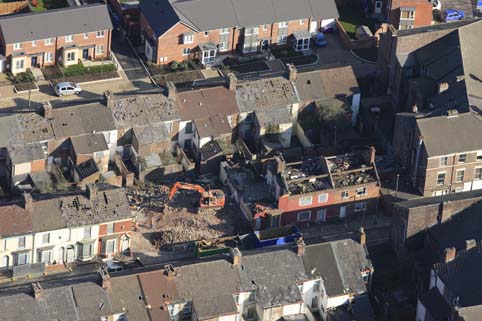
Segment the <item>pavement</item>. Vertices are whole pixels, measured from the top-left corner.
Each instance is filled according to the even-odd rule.
[[[149,76],[144,66],[141,62],[139,57],[132,47],[127,38],[123,35],[121,31],[114,31],[112,39],[112,50],[115,54],[128,80],[133,81],[140,80],[145,78]]]

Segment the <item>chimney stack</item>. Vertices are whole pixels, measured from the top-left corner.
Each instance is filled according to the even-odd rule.
[[[169,278],[173,278],[177,275],[176,274],[174,267],[170,264],[168,264],[164,266],[165,275]]]
[[[52,111],[53,113],[53,108],[50,102],[43,102],[42,105],[42,115],[44,118],[51,119],[53,118]]]
[[[166,84],[167,97],[170,99],[175,100],[176,91],[176,87],[173,81],[168,81]]]
[[[43,289],[39,282],[35,282],[37,283],[32,283],[31,285],[34,297],[36,300],[42,297],[43,293]]]
[[[450,262],[455,259],[456,255],[456,251],[455,247],[453,247],[445,249],[444,254],[445,252],[445,258],[444,262],[446,263]]]
[[[302,237],[299,237],[296,242],[297,250],[297,255],[299,256],[303,256],[305,253],[305,249],[306,245]]]
[[[414,113],[418,113],[418,107],[417,103],[414,103],[412,107],[412,112]]]
[[[442,82],[438,84],[438,94],[441,94],[449,89],[449,84],[446,82]]]
[[[237,86],[237,79],[234,73],[230,73],[226,76],[228,76],[227,83],[228,81],[228,89],[231,91],[235,91]]]
[[[466,240],[466,250],[469,250],[475,247],[476,245],[477,244],[475,239],[469,239],[471,240]]]
[[[288,69],[288,80],[292,82],[296,81],[297,79],[297,69],[295,65],[293,64],[286,64],[286,65]]]
[[[29,212],[32,212],[33,208],[33,200],[32,196],[28,193],[25,192],[22,194],[23,198],[23,205],[25,210]]]
[[[93,200],[96,199],[97,195],[97,186],[96,188],[95,184],[88,184],[86,187],[89,200]]]
[[[112,108],[114,105],[114,97],[113,93],[109,90],[108,91],[104,91],[103,96],[103,101],[105,105],[109,108]]]
[[[359,232],[359,241],[360,245],[365,246],[366,244],[366,234],[363,227],[360,227]]]
[[[241,251],[237,248],[233,248],[231,251],[232,261],[233,266],[239,266],[241,263],[241,259],[242,255]]]

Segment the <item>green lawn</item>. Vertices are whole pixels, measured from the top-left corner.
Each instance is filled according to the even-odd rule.
[[[364,13],[362,8],[358,6],[346,6],[338,8],[340,16],[339,20],[341,24],[346,31],[349,36],[354,39],[355,35],[356,28],[361,25],[367,25],[374,34],[375,30],[375,24],[378,24],[380,22],[376,19],[373,19],[365,17]]]
[[[36,12],[55,9],[63,8],[68,6],[66,0],[36,0],[37,4],[38,5],[34,6],[34,1],[30,0],[30,7],[32,11]]]

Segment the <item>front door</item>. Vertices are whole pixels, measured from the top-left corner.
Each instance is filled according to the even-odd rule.
[[[64,247],[60,247],[62,248],[59,248],[58,252],[57,263],[59,264],[63,264],[64,260]]]
[[[341,206],[340,209],[340,218],[342,219],[346,217],[346,206]]]
[[[89,50],[87,49],[83,49],[82,54],[82,58],[85,59],[83,60],[88,59],[89,55]]]
[[[311,21],[310,24],[310,33],[312,33],[317,32],[317,28],[318,22],[316,21]]]
[[[38,61],[37,56],[33,56],[32,58],[31,56],[31,67],[37,67],[37,65]]]

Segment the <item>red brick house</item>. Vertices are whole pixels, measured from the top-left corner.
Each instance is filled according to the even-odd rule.
[[[43,12],[14,15],[0,19],[0,44],[2,53],[5,58],[0,64],[0,71],[8,70],[15,74],[26,71],[27,68],[44,66],[59,63],[65,66],[76,64],[83,60],[92,60],[110,56],[112,24],[105,4],[95,4],[83,6],[73,7]]]
[[[370,0],[370,11],[375,15],[383,15],[385,19],[397,29],[401,30],[427,26],[431,26],[432,18],[433,2],[429,0]]]
[[[207,2],[190,0],[186,1],[156,0],[147,0],[141,2],[141,35],[145,44],[145,54],[148,59],[159,64],[165,64],[175,61],[182,61],[191,58],[198,58],[204,65],[213,63],[218,53],[223,54],[238,52],[245,54],[268,49],[272,46],[289,45],[290,43],[299,50],[308,49],[310,45],[311,33],[331,23],[338,17],[338,12],[334,1],[299,0],[295,1],[287,0],[277,1],[276,6],[269,0],[247,0],[243,1],[217,0]]]
[[[365,213],[375,212],[378,205],[380,183],[375,163],[375,149],[371,149],[344,155],[329,157],[316,157],[293,163],[287,163],[280,157],[275,158],[276,162],[267,173],[267,180],[274,190],[278,209],[276,217],[272,215],[265,215],[265,212],[261,211],[254,215],[255,226],[259,228],[267,228],[292,224],[322,223],[323,222],[344,219]]]

